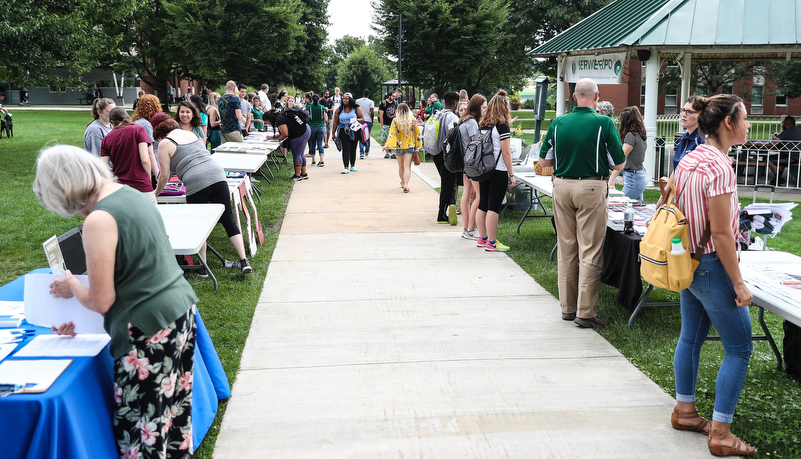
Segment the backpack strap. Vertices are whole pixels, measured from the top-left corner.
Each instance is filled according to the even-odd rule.
[[[701,237],[699,241],[698,245],[692,253],[694,261],[700,262],[703,254],[703,251],[707,244],[711,236],[711,229],[710,225],[709,220],[707,220],[704,232]],[[687,181],[689,180],[689,176],[698,169],[703,162],[699,162],[696,166],[691,169],[688,175],[688,178],[683,185],[680,194],[683,192],[687,185]]]

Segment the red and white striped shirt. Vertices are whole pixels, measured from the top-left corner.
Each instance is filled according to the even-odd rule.
[[[709,198],[730,193],[730,219],[733,236],[736,242],[739,224],[739,203],[737,193],[736,176],[732,166],[732,159],[711,145],[705,144],[699,146],[682,158],[675,171],[674,179],[678,193],[676,204],[688,220],[690,252],[694,252],[703,234],[709,219]],[[709,253],[716,251],[713,238],[710,239],[702,253]],[[696,170],[691,170],[700,163]]]

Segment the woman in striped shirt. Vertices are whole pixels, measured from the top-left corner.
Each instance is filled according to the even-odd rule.
[[[699,129],[707,135],[707,143],[699,146],[683,158],[675,171],[675,181],[678,194],[677,205],[689,221],[689,247],[704,252],[690,288],[681,291],[681,332],[674,356],[674,365],[677,405],[671,418],[674,429],[696,431],[708,435],[708,450],[715,455],[752,455],[756,450],[736,437],[730,430],[733,415],[746,375],[752,349],[750,316],[747,308],[753,297],[743,280],[739,269],[736,242],[739,212],[736,178],[727,153],[731,146],[744,143],[750,126],[742,100],[738,96],[722,94],[707,98],[699,97],[693,102],[692,109],[698,112]],[[725,353],[717,378],[714,411],[711,424],[697,414],[695,403],[695,389],[701,349],[712,324],[720,335]],[[703,248],[698,246],[707,227],[712,236]]]

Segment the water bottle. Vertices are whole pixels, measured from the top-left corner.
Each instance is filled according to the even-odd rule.
[[[635,212],[631,202],[629,201],[626,205],[624,212],[624,234],[634,234],[633,225],[635,215]]]
[[[685,253],[685,250],[683,246],[680,238],[673,238],[672,241],[671,254],[678,255]]]
[[[240,266],[239,262],[235,261],[225,261],[225,267],[227,268],[231,268],[238,269],[241,267]]]

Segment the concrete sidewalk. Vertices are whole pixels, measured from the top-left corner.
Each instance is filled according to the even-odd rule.
[[[310,180],[296,183],[255,315],[214,453],[215,459],[274,458],[709,458],[705,436],[674,431],[669,420],[675,401],[634,367],[597,333],[561,320],[559,303],[506,255],[477,249],[474,241],[460,238],[461,226],[435,224],[437,193],[417,176],[413,176],[408,194],[401,193],[395,160],[385,160],[375,144],[372,156],[355,164],[360,172],[341,175],[342,164],[334,147],[327,150],[326,168],[309,168]],[[422,164],[419,170],[437,180],[432,164]]]

